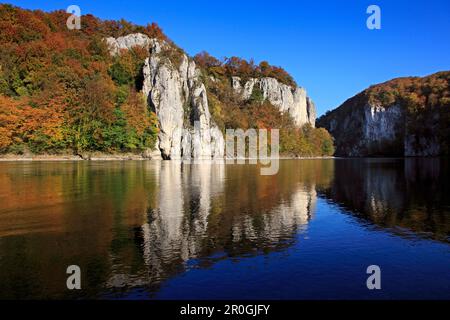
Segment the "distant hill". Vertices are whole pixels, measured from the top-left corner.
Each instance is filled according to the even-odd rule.
[[[444,71],[423,78],[417,77],[398,78],[384,83],[372,86],[355,96],[349,99],[339,107],[318,119],[317,125],[327,129],[335,139],[336,155],[341,156],[429,156],[450,155],[450,71]]]

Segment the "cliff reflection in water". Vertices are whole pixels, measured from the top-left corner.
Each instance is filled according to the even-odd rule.
[[[325,192],[326,196],[334,202],[347,209],[354,215],[397,234],[411,238],[418,236],[446,242],[450,242],[450,200],[448,196],[450,192],[450,176],[448,159],[406,158],[408,159],[348,159],[336,160],[333,181],[330,189]]]
[[[304,229],[315,214],[317,183],[328,187],[332,175],[333,161],[284,161],[277,176],[260,176],[260,168],[252,165],[182,164],[174,162],[51,163],[0,163],[0,254],[0,282],[2,286],[0,298],[12,298],[119,297],[131,288],[142,288],[144,297],[157,292],[161,283],[189,268],[207,266],[219,259],[238,259],[249,255],[268,254],[275,250],[280,250],[294,243],[298,231]],[[83,272],[84,286],[82,292],[68,292],[65,287],[67,265],[78,264]]]
[[[160,282],[188,268],[204,267],[221,259],[260,254],[282,249],[295,241],[297,233],[305,228],[315,213],[315,205],[317,200],[315,174],[323,170],[312,170],[312,166],[323,165],[312,161],[310,163],[296,166],[295,170],[289,170],[277,176],[265,177],[259,175],[259,167],[238,165],[230,166],[205,163],[196,165],[184,165],[174,162],[162,162],[158,171],[156,199],[152,207],[147,208],[146,222],[141,226],[135,239],[137,246],[141,248],[147,274],[146,283],[157,287]],[[127,282],[127,286],[143,284],[141,279],[132,284],[125,274],[112,274],[108,282],[110,287],[121,287]],[[331,162],[324,166],[329,170],[333,167]],[[291,168],[294,163],[286,164]]]
[[[427,266],[427,271],[446,266],[446,255],[436,251],[436,244],[448,244],[450,231],[449,160],[393,159],[332,159],[327,160],[281,160],[279,173],[274,176],[261,176],[259,167],[251,165],[183,164],[171,162],[51,163],[0,163],[0,299],[65,298],[157,297],[175,281],[196,273],[200,277],[218,266],[225,269],[229,276],[220,286],[236,275],[246,274],[244,265],[250,262],[259,267],[261,254],[277,266],[263,274],[261,280],[250,282],[258,288],[250,290],[272,293],[275,299],[285,291],[273,292],[279,288],[289,288],[289,298],[299,297],[298,283],[310,279],[312,287],[321,281],[323,275],[338,265],[333,256],[336,252],[356,261],[350,267],[360,268],[358,257],[373,252],[389,253],[389,248],[397,245],[395,255],[387,255],[387,259],[413,267],[417,254],[428,253],[441,262]],[[71,292],[66,289],[67,265],[79,265],[82,271],[83,291]],[[425,239],[440,240],[432,243],[423,242],[420,251],[409,250],[410,241]],[[385,232],[401,236],[389,237],[390,242],[374,241],[368,243],[359,240],[376,237],[384,239]],[[342,282],[353,276],[354,269],[343,268]],[[186,280],[188,286],[195,286],[197,278]],[[432,289],[440,284],[430,279],[430,285]],[[302,234],[308,228],[308,240]],[[278,252],[283,252],[283,259],[278,259]],[[240,260],[241,264],[228,263]]]

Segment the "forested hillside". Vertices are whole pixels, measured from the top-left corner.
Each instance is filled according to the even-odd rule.
[[[84,150],[98,150],[105,151],[142,149],[154,145],[156,137],[156,118],[148,109],[144,100],[137,92],[140,69],[146,52],[135,50],[123,54],[120,59],[111,57],[103,40],[106,35],[121,35],[137,31],[143,32],[153,37],[164,37],[161,31],[155,24],[144,27],[138,27],[124,21],[102,21],[92,16],[83,16],[81,30],[68,30],[66,26],[67,14],[62,11],[49,13],[22,10],[8,5],[0,5],[0,12],[0,145],[0,151],[5,152],[21,153],[28,149],[35,153],[48,152],[52,153],[69,149],[80,153]]]
[[[111,55],[104,38],[123,36],[134,33],[141,33],[168,43],[177,51],[182,52],[162,31],[155,22],[144,27],[124,21],[105,21],[88,14],[81,18],[81,30],[69,30],[66,26],[68,14],[63,11],[47,12],[23,10],[3,3],[0,7],[0,153],[21,154],[25,153],[46,154],[70,153],[79,154],[88,151],[97,151],[110,153],[123,152],[139,152],[153,148],[158,137],[158,119],[141,92],[143,79],[142,68],[149,51],[138,47],[122,51],[117,55]],[[256,96],[248,102],[242,103],[231,94],[230,76],[271,76],[286,84],[296,85],[291,76],[281,68],[263,62],[258,65],[235,57],[220,61],[202,53],[195,58],[206,76],[213,74],[221,81],[216,83],[207,81],[209,98],[213,107],[212,114],[222,129],[229,128],[282,128],[281,139],[281,153],[292,155],[332,155],[333,143],[326,130],[308,127],[295,129],[290,118]]]
[[[450,154],[450,71],[443,71],[424,77],[408,77],[395,79],[372,86],[347,101],[335,110],[329,112],[318,120],[318,125],[323,127],[330,131],[336,140],[337,155],[344,156],[437,156]]]
[[[232,57],[221,61],[205,52],[197,54],[194,58],[198,65],[202,67],[205,77],[212,114],[220,128],[280,128],[280,152],[285,155],[306,156],[331,156],[334,152],[333,140],[329,133],[323,128],[314,128],[307,124],[301,128],[297,128],[289,115],[280,113],[278,109],[268,101],[264,99],[263,94],[259,88],[254,88],[248,100],[243,101],[231,86],[230,78],[237,75],[244,83],[247,79],[268,77],[276,79],[280,82],[293,88],[297,86],[293,78],[282,68],[273,66],[266,61],[257,64],[238,57]]]

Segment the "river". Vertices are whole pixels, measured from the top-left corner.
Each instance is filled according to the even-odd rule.
[[[450,299],[450,161],[443,159],[319,159],[315,160],[281,160],[278,175],[262,176],[257,165],[183,164],[176,162],[135,161],[98,162],[0,162],[0,299],[381,299]],[[381,290],[369,290],[366,284],[367,266],[378,265],[381,271]],[[81,290],[67,290],[67,268],[72,264],[81,268]]]

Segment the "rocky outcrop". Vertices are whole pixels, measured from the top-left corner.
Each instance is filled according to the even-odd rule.
[[[370,156],[436,156],[448,153],[450,131],[450,107],[449,86],[450,72],[442,72],[423,78],[399,78],[370,88],[348,100],[338,108],[326,114],[318,120],[318,126],[326,128],[335,139],[336,151],[336,156],[349,156],[353,157]],[[431,96],[427,92],[432,92]]]
[[[311,99],[308,97],[305,89],[300,87],[293,88],[280,82],[274,78],[267,77],[259,79],[253,78],[250,79],[243,84],[241,78],[237,77],[232,77],[232,86],[235,91],[236,92],[241,95],[243,100],[247,100],[251,98],[255,90],[260,90],[263,96],[264,100],[268,100],[270,103],[279,108],[280,112],[289,114],[293,119],[295,124],[300,127],[306,124],[309,124],[314,127],[316,119],[316,111],[315,106]]]
[[[159,122],[159,148],[164,159],[202,159],[221,158],[224,154],[224,139],[222,134],[211,118],[205,85],[200,81],[200,71],[196,66],[195,62],[189,60],[185,54],[181,58],[181,63],[178,67],[170,61],[160,56],[158,50],[153,50],[147,59],[143,68],[144,80],[143,92],[148,98],[148,102],[158,116]]]
[[[142,33],[128,35],[124,37],[106,39],[111,55],[117,55],[123,50],[129,50],[137,46],[145,48],[150,52],[143,66],[143,84],[142,91],[147,99],[149,105],[156,114],[159,122],[159,131],[158,142],[155,148],[158,152],[145,152],[146,157],[169,159],[206,159],[223,158],[225,147],[223,134],[212,118],[209,108],[207,91],[202,79],[202,74],[195,62],[170,43],[150,38]],[[254,93],[268,101],[283,113],[289,114],[298,128],[306,124],[315,127],[316,117],[315,105],[307,95],[305,89],[298,87],[291,87],[272,77],[252,78],[244,83],[240,77],[231,77],[231,87],[245,100],[251,99]],[[215,78],[210,80],[215,83]]]
[[[155,39],[151,39],[147,36],[143,34],[139,33],[134,33],[136,34],[131,34],[126,36],[117,38],[109,37],[105,39],[108,46],[109,46],[110,52],[113,55],[119,54],[121,50],[129,50],[133,48],[133,47],[137,47],[150,48],[150,46],[158,45],[158,41]]]
[[[337,156],[348,156],[352,157],[389,155],[394,156],[403,156],[402,138],[404,130],[404,111],[398,106],[384,107],[380,105],[373,105],[366,103],[360,107],[352,110],[344,110],[349,112],[338,112],[334,114],[330,114],[318,120],[318,126],[324,127],[331,133],[335,140]]]
[[[308,121],[314,128],[316,124],[317,115],[315,103],[313,102],[311,98],[307,97],[307,109]]]
[[[144,81],[142,91],[151,107],[157,115],[159,122],[159,137],[156,149],[160,151],[163,159],[202,159],[223,158],[225,145],[222,133],[211,117],[206,89],[200,78],[201,74],[194,61],[188,59],[187,55],[175,51],[172,45],[148,37],[140,34],[136,34],[116,39],[107,39],[112,54],[116,54],[120,49],[129,49],[135,46],[141,46],[149,49],[149,56],[145,61],[143,72]],[[174,52],[180,55],[176,60],[180,60],[179,64],[168,57],[167,52]]]

